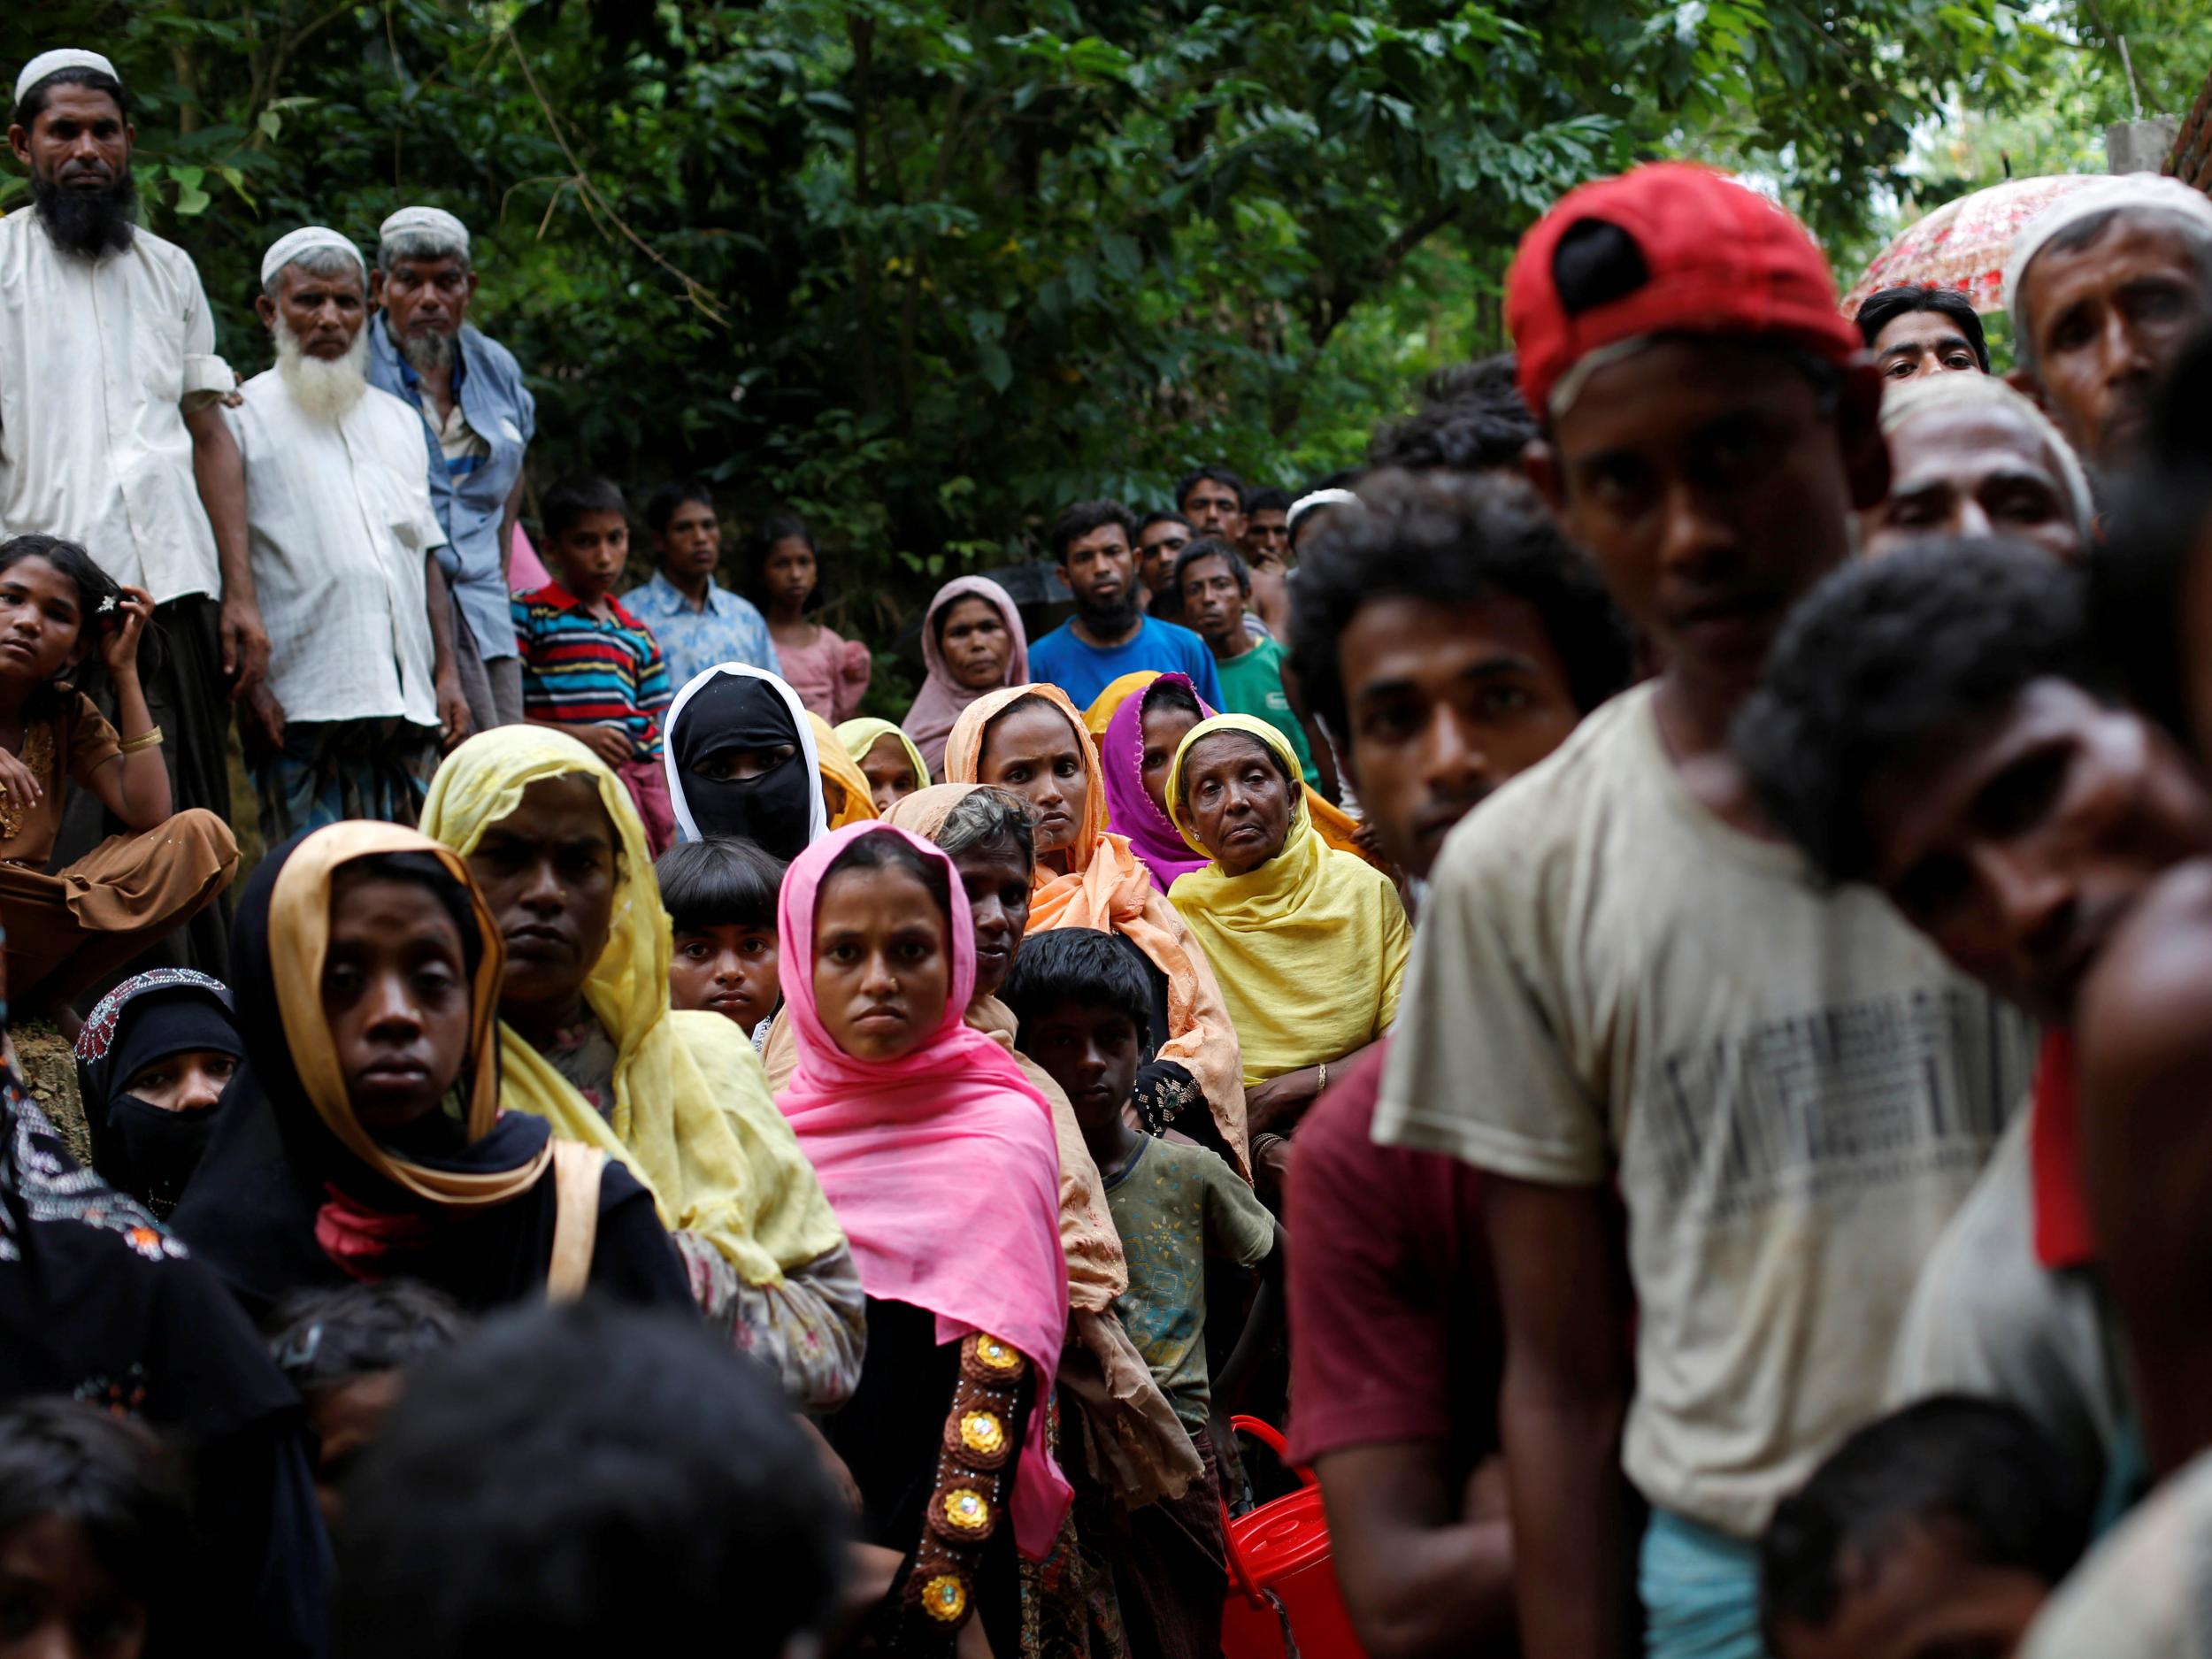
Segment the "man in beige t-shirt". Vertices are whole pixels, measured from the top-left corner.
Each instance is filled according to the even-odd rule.
[[[1507,296],[1524,394],[1546,428],[1528,470],[1667,667],[1589,718],[1550,760],[1517,778],[1454,832],[1440,857],[1374,1126],[1378,1141],[1455,1153],[1491,1172],[1486,1207],[1509,1340],[1501,1419],[1512,1486],[1519,1611],[1530,1653],[1617,1655],[1630,1647],[1632,1532],[1617,1474],[1623,1467],[1654,1509],[1639,1552],[1648,1654],[1753,1659],[1761,1652],[1751,1542],[1771,1509],[1846,1432],[1880,1409],[1891,1345],[1920,1262],[1969,1188],[2024,1087],[2032,1034],[1869,893],[1828,890],[1764,821],[1727,747],[1729,728],[1789,604],[1849,554],[1848,513],[1882,494],[1888,465],[1873,418],[1878,390],[1816,249],[1779,209],[1702,168],[1659,165],[1575,191],[1531,231],[1516,258]],[[1605,1211],[1613,1182],[1627,1209],[1637,1333],[1633,1387],[1622,1372]]]

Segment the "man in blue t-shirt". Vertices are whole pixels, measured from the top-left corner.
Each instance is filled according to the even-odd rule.
[[[1079,710],[1088,705],[1110,683],[1125,674],[1145,670],[1188,674],[1209,707],[1221,707],[1221,693],[1213,657],[1201,639],[1188,629],[1148,617],[1138,604],[1133,515],[1118,502],[1097,500],[1078,503],[1064,511],[1051,530],[1052,549],[1078,607],[1076,616],[1029,648],[1030,680],[1060,686]]]

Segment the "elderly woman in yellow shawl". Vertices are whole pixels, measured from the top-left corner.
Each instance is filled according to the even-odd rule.
[[[641,821],[620,780],[577,740],[543,727],[510,726],[476,735],[453,752],[434,776],[421,829],[465,858],[503,935],[508,957],[500,1001],[503,1103],[549,1119],[557,1138],[596,1147],[624,1164],[653,1194],[705,1317],[779,1375],[794,1405],[818,1414],[841,1405],[856,1384],[864,1340],[865,1301],[847,1240],[741,1031],[718,1014],[672,1011],[668,994],[672,941]]]
[[[947,782],[994,784],[1024,799],[1034,820],[1036,870],[1026,932],[1079,926],[1112,933],[1133,953],[1154,993],[1155,1014],[1146,1038],[1156,1056],[1140,1073],[1133,1100],[1150,1133],[1175,1127],[1217,1150],[1248,1179],[1250,1169],[1236,1033],[1213,967],[1125,836],[1108,833],[1106,795],[1099,764],[1081,716],[1059,687],[1041,684],[1001,688],[977,699],[964,710],[948,739],[944,760]],[[1187,1110],[1202,1097],[1207,1113]]]
[[[1187,842],[1211,863],[1176,880],[1171,899],[1217,972],[1240,1041],[1248,1123],[1256,1140],[1267,1132],[1284,1135],[1348,1060],[1385,1034],[1395,1019],[1411,933],[1400,897],[1387,877],[1354,855],[1330,847],[1310,824],[1295,756],[1275,727],[1246,715],[1215,715],[1192,728],[1176,751],[1166,790],[1171,818]]]

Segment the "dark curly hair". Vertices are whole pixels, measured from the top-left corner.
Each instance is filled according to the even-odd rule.
[[[1921,542],[1878,560],[1846,565],[1801,601],[1773,645],[1763,684],[1740,711],[1732,733],[1734,749],[1770,814],[1832,880],[1864,879],[1875,862],[1863,806],[1871,782],[1964,741],[2035,680],[2054,675],[2096,687],[2084,619],[2085,579],[2078,570],[2019,542],[1991,538],[1939,538]]]
[[[1520,396],[1516,380],[1516,357],[1509,352],[1439,371],[1426,382],[1425,406],[1405,419],[1377,427],[1368,450],[1369,465],[1417,472],[1445,471],[1465,472],[1517,468],[1524,448],[1539,435],[1539,426]]]
[[[1515,476],[1396,472],[1371,475],[1361,487],[1359,505],[1335,508],[1305,543],[1293,594],[1292,658],[1306,702],[1340,746],[1350,745],[1346,692],[1339,663],[1339,641],[1363,603],[1402,596],[1447,608],[1498,594],[1525,601],[1536,611],[1563,663],[1576,706],[1586,712],[1631,683],[1634,676],[1632,635],[1587,560],[1569,543],[1531,487]]]

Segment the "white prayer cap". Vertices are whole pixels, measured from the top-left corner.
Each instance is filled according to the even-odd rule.
[[[65,70],[80,69],[94,71],[120,83],[121,80],[111,61],[101,54],[80,49],[58,49],[38,55],[22,68],[14,84],[14,103],[19,105],[28,92],[46,78]]]
[[[2001,293],[2017,338],[2024,324],[2018,300],[2022,280],[2034,258],[2052,239],[2091,215],[2131,209],[2167,211],[2195,221],[2203,231],[2212,234],[2212,199],[2177,178],[2152,173],[2127,173],[2099,179],[2061,197],[2028,223],[2014,239],[2004,265]]]
[[[1977,408],[2001,408],[2015,413],[2046,444],[2057,470],[2075,526],[2086,545],[2094,530],[2096,510],[2092,487],[2078,455],[2041,407],[1996,375],[1968,372],[1947,372],[1917,376],[1886,386],[1880,408],[1879,427],[1886,437],[1892,437],[1902,426],[1927,412],[1955,419]]]
[[[361,269],[365,284],[367,266],[358,249],[348,238],[328,227],[310,225],[288,233],[269,248],[261,265],[261,280],[265,288],[284,267],[307,253],[322,249],[340,250],[350,256]]]
[[[1350,490],[1335,488],[1330,488],[1312,491],[1295,501],[1286,515],[1286,528],[1294,533],[1302,518],[1312,511],[1325,507],[1359,504],[1359,498]]]
[[[425,234],[437,246],[457,248],[465,257],[470,250],[470,234],[461,220],[448,211],[426,205],[410,205],[396,211],[383,221],[379,231],[380,243],[388,242],[396,235],[411,232]]]

